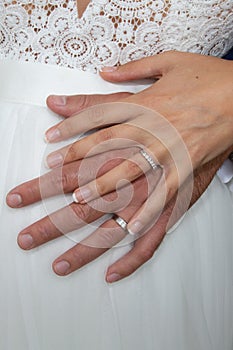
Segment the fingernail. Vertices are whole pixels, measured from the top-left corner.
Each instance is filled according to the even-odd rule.
[[[25,249],[29,249],[33,247],[34,243],[33,237],[29,234],[23,234],[18,237],[18,243],[21,248]]]
[[[61,133],[60,130],[55,128],[56,129],[52,129],[46,132],[45,136],[45,140],[46,142],[55,141],[61,137]]]
[[[110,67],[106,66],[99,69],[101,70],[99,71],[104,72],[113,72],[115,71],[120,67],[116,66]]]
[[[129,233],[129,234],[134,235],[139,233],[143,228],[143,226],[141,222],[139,221],[134,221],[136,222],[129,223],[127,227],[127,229]]]
[[[116,273],[113,273],[111,274],[106,277],[107,282],[110,283],[118,281],[120,278],[121,280],[121,276],[120,275]]]
[[[91,190],[87,187],[83,187],[85,188],[80,189],[73,193],[73,199],[76,203],[80,203],[81,202],[90,200],[92,198],[92,194]]]
[[[71,266],[69,262],[64,260],[63,260],[61,261],[60,261],[54,265],[54,269],[57,274],[59,274],[63,275],[67,273]]]
[[[72,195],[73,200],[75,203],[79,203],[79,201],[76,196],[76,194],[74,191]]]
[[[22,199],[21,195],[17,194],[10,194],[8,195],[7,196],[7,204],[12,207],[16,207],[20,205],[21,203],[22,205]]]
[[[50,168],[53,168],[59,166],[63,164],[63,157],[61,153],[53,153],[55,154],[51,154],[47,157],[46,161],[46,165]]]
[[[60,106],[65,106],[67,102],[67,98],[66,96],[58,95],[53,95],[51,96],[52,100],[52,101],[55,105]]]

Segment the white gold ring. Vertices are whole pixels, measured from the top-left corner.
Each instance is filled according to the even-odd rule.
[[[114,214],[112,218],[127,234],[128,232],[127,227],[128,223],[122,218],[115,214]]]
[[[149,164],[153,170],[157,170],[155,169],[160,168],[162,167],[160,165],[155,163],[155,162],[152,158],[145,150],[141,149],[140,152],[141,154]]]

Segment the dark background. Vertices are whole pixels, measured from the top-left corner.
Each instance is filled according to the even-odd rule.
[[[233,60],[233,47],[228,53],[226,56],[223,57],[226,59]]]

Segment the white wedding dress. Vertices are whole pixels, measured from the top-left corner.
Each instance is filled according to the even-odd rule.
[[[45,107],[45,99],[48,94],[107,93],[115,91],[137,91],[145,87],[144,83],[112,84],[102,81],[96,72],[103,65],[114,65],[170,49],[196,52],[221,56],[233,45],[233,0],[137,0],[92,0],[81,19],[77,17],[76,0],[2,0],[0,4],[0,136],[1,143],[0,210],[0,350],[140,350],[233,350],[233,194],[216,177],[205,193],[174,230],[168,234],[153,258],[132,276],[110,286],[104,281],[104,275],[107,267],[131,247],[115,248],[87,266],[67,277],[59,277],[52,272],[51,262],[75,243],[67,236],[28,252],[23,251],[17,246],[16,237],[20,230],[47,214],[47,210],[54,210],[66,204],[71,198],[56,198],[24,208],[15,210],[6,206],[4,197],[11,188],[46,171],[43,165],[44,154],[58,145],[48,147],[43,140],[44,131],[59,119]],[[81,238],[93,230],[91,226],[78,231]]]

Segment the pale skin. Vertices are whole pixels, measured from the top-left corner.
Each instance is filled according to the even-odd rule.
[[[187,209],[181,206],[173,215],[173,221],[168,224],[174,206],[176,193],[173,198],[169,199],[158,221],[142,236],[136,240],[132,250],[107,269],[106,276],[106,281],[113,282],[121,279],[131,274],[143,264],[150,259],[161,242],[169,226],[173,224]],[[42,219],[25,229],[19,234],[18,242],[22,249],[30,249],[62,235],[62,233],[53,223],[63,219],[63,232],[68,232],[85,224],[80,221],[91,222],[103,214],[92,208],[87,204],[80,204],[72,203],[69,208],[65,208],[56,213]],[[66,275],[76,270],[96,258],[124,237],[122,230],[113,220],[109,220],[101,226],[106,228],[105,235],[101,234],[103,231],[98,230],[83,242],[78,244],[55,260],[53,264],[54,271],[60,275]],[[184,82],[184,76],[174,72],[165,79],[165,83],[160,83],[162,79],[154,84],[153,99],[157,101],[157,105],[161,112],[165,99],[168,95],[173,100],[179,100],[179,105],[183,100],[183,106],[190,102],[197,108],[202,108],[204,103],[206,109],[212,109],[213,99],[203,101],[198,94],[198,88],[197,84],[191,84],[189,91],[181,89]],[[152,95],[152,90],[134,95],[124,94],[116,94],[105,96],[89,96],[57,97],[52,96],[48,98],[48,106],[57,113],[67,117],[96,104],[101,103],[127,100],[133,97],[146,104]],[[43,183],[44,188],[43,193],[47,193],[48,197],[63,192],[72,192],[78,185],[76,176],[80,161],[75,157],[63,167],[62,176],[59,168],[54,169],[44,177]],[[194,188],[191,200],[188,206],[192,205],[204,191],[212,179],[216,171],[232,149],[225,147],[226,151],[215,159],[198,167],[194,174]],[[7,198],[8,204],[13,207],[21,207],[41,200],[39,180],[36,179],[16,187],[10,192]],[[147,198],[145,178],[141,177],[133,183],[134,187],[134,197],[127,207],[119,211],[117,207],[112,209],[128,222],[144,203]],[[122,73],[116,72],[101,73],[104,78],[114,81],[112,74],[118,74],[115,80],[119,81],[136,78],[134,70],[124,73],[125,66]],[[206,78],[200,76],[199,81],[205,82],[199,85],[202,97],[213,94],[212,84],[207,84]],[[123,162],[113,159],[102,168],[99,175],[105,174],[112,169]],[[228,107],[221,96],[222,114],[226,123]],[[70,207],[75,214],[74,221],[65,220]],[[187,196],[187,184],[185,181],[180,191],[184,200]],[[98,159],[94,157],[83,160],[87,162],[93,161],[92,168],[97,167]],[[11,196],[16,194],[21,196],[22,202],[18,205]],[[164,111],[166,117],[173,113],[172,104]],[[178,89],[176,95],[172,88],[175,75]],[[115,200],[115,193],[106,195],[110,201]],[[26,240],[24,235],[30,235],[33,240],[33,244]],[[132,153],[130,148],[125,154],[126,158],[131,157]],[[111,159],[116,151],[108,151],[109,160]],[[190,62],[190,71],[195,66]],[[90,247],[94,241],[95,247]],[[178,71],[181,71],[178,64]],[[95,157],[102,157],[101,154]],[[98,208],[98,198],[96,202]],[[173,91],[174,95],[170,96]]]
[[[73,144],[49,155],[47,161],[50,167],[58,166],[72,162],[94,154],[128,146],[133,142],[146,149],[149,154],[163,167],[163,171],[166,181],[166,192],[157,186],[143,205],[131,219],[127,227],[132,234],[140,233],[152,223],[154,214],[162,210],[163,205],[169,202],[179,188],[194,170],[216,157],[232,145],[233,121],[233,101],[232,97],[233,87],[233,63],[212,57],[208,57],[196,54],[173,52],[167,52],[162,54],[126,64],[116,69],[107,68],[100,74],[104,79],[114,82],[149,78],[158,79],[152,86],[137,94],[127,97],[122,101],[148,107],[152,110],[160,113],[168,123],[170,130],[159,118],[140,113],[132,113],[117,103],[104,108],[100,107],[77,115],[64,121],[47,131],[46,136],[49,142],[57,142],[79,133],[110,124],[114,125],[89,136]],[[82,204],[114,191],[118,182],[123,179],[133,181],[142,175],[144,171],[140,152],[105,174],[76,189],[75,194],[75,200]],[[96,150],[96,144],[104,146]],[[144,210],[146,204],[149,210]]]
[[[91,0],[76,0],[77,7],[78,13],[79,18],[81,18],[87,7],[90,1]]]

